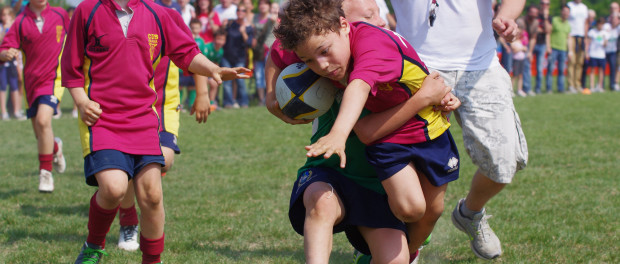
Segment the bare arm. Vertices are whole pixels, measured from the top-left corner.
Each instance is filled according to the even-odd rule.
[[[210,113],[210,101],[208,88],[207,83],[208,78],[202,75],[194,74],[193,77],[195,82],[196,92],[196,98],[194,103],[190,111],[190,115],[196,113],[196,121],[199,123],[205,123]]]
[[[197,54],[192,60],[188,68],[188,70],[196,74],[214,78],[218,85],[222,83],[223,80],[241,79],[245,79],[249,78],[249,75],[245,74],[251,71],[247,68],[241,67],[230,68],[220,67],[209,60],[205,56],[201,54]]]
[[[521,13],[525,4],[525,0],[504,0],[501,7],[499,11],[493,20],[493,27],[498,34],[503,37],[509,42],[513,41],[516,36],[518,32],[518,28],[515,20]]]

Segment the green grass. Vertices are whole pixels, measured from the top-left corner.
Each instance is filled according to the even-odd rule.
[[[260,106],[247,109],[218,111],[210,116],[206,125],[197,124],[188,114],[182,114],[182,125],[179,143],[183,153],[176,156],[175,165],[164,179],[166,218],[166,247],[163,258],[166,263],[303,263],[303,238],[292,230],[287,217],[288,199],[297,168],[305,162],[303,146],[309,141],[311,126],[291,126],[278,120]],[[495,263],[620,263],[619,182],[620,116],[618,109],[620,93],[608,93],[587,96],[558,94],[515,99],[529,146],[529,164],[486,208],[494,217],[489,220],[502,242],[504,253]],[[55,134],[64,140],[68,166],[65,174],[55,174],[56,190],[51,194],[38,193],[36,142],[29,121],[0,122],[1,145],[0,162],[0,263],[72,263],[87,235],[88,201],[95,189],[85,185],[76,121],[70,117],[71,101],[67,94],[63,103],[64,117],[53,122]],[[430,245],[423,250],[421,263],[473,263],[484,262],[473,256],[466,236],[451,225],[449,215],[457,200],[466,194],[475,168],[463,149],[460,128],[456,124],[452,129],[462,156],[461,179],[451,184],[446,195],[446,212],[438,222]],[[118,221],[114,222],[108,237],[108,255],[103,263],[139,263],[141,253],[120,251],[115,245],[118,238]],[[342,233],[335,236],[331,263],[350,263],[352,248]]]

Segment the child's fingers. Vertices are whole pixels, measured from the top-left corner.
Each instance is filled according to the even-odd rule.
[[[344,151],[340,152],[339,151],[340,161],[340,167],[344,169],[346,165],[346,156],[344,152]]]

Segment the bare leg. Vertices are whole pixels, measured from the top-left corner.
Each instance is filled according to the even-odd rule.
[[[329,257],[332,249],[333,237],[332,232],[333,226],[341,221],[344,216],[344,205],[333,189],[329,184],[322,182],[315,182],[306,188],[303,196],[303,200],[306,212],[304,227],[304,247],[307,264],[325,263],[329,263]]]

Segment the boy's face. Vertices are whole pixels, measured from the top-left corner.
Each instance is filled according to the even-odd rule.
[[[214,39],[214,47],[219,50],[221,48],[225,45],[226,41],[226,36],[224,35],[217,35]]]
[[[190,29],[192,33],[192,34],[197,35],[199,35],[201,31],[201,24],[197,23],[194,23],[190,24]]]
[[[306,63],[311,70],[320,75],[333,80],[339,81],[345,78],[350,58],[350,47],[349,38],[350,26],[343,17],[341,23],[339,32],[334,32],[330,31],[324,34],[314,35],[310,37],[296,48],[294,50],[301,60]]]

